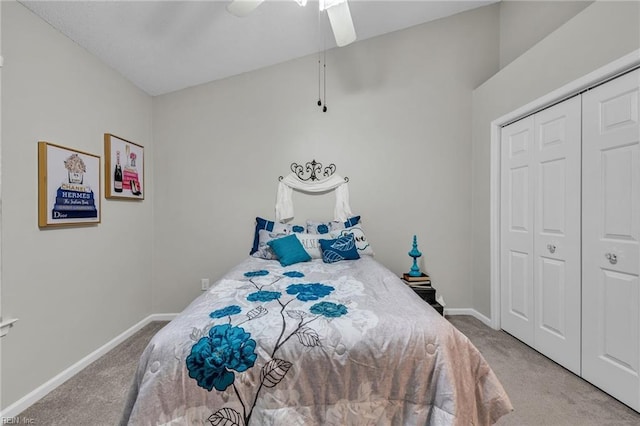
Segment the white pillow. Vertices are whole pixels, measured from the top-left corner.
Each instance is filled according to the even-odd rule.
[[[361,255],[369,255],[373,257],[374,253],[370,245],[362,228],[362,225],[360,224],[340,230],[332,231],[329,234],[333,239],[341,237],[349,234],[353,234],[358,252]]]
[[[251,256],[268,260],[277,260],[278,258],[271,248],[267,243],[272,240],[283,237],[290,234],[289,232],[284,230],[274,232],[262,229],[258,231],[259,240],[257,249]]]
[[[329,234],[315,234],[299,233],[295,233],[296,237],[298,238],[305,250],[311,257],[313,259],[322,259],[322,253],[321,248],[318,240],[322,238],[326,239]]]
[[[306,232],[310,234],[324,234],[326,237],[330,231],[344,229],[345,227],[344,222],[336,221],[332,221],[324,222],[308,220],[306,222]]]
[[[349,218],[345,221],[322,221],[306,220],[306,232],[312,234],[328,234],[329,232],[344,229],[348,227],[357,225],[360,221],[361,216],[354,216]]]

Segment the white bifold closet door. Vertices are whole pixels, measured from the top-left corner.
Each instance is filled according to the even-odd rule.
[[[532,167],[533,160],[531,151],[534,143],[533,115],[503,128],[501,138],[501,328],[532,346],[534,338],[534,309],[533,264],[534,183]]]
[[[580,300],[581,296],[580,239],[580,188],[581,112],[580,96],[576,96],[503,128],[501,138],[501,326],[505,330],[575,373],[580,374]]]
[[[636,70],[591,90],[583,95],[583,250],[582,372],[584,378],[638,411],[640,407],[640,283],[638,277],[640,266],[640,157],[639,148],[640,70]]]

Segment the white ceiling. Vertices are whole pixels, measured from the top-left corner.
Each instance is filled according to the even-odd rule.
[[[230,0],[199,1],[38,1],[22,0],[21,3],[50,24],[108,64],[150,95],[158,95],[249,71],[311,54],[326,48],[336,47],[326,16],[319,16],[317,1],[310,0],[306,7],[300,7],[294,0],[267,0],[248,17],[238,18],[228,13],[225,9]],[[493,3],[498,0],[445,1],[415,0],[411,1],[399,0],[374,1],[370,0],[348,0],[358,41]]]

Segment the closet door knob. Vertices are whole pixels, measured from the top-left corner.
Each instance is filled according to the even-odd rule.
[[[615,254],[611,253],[607,253],[605,256],[613,266],[614,265],[617,263],[617,257]]]
[[[555,253],[556,249],[556,246],[552,244],[547,244],[547,248],[551,254]]]

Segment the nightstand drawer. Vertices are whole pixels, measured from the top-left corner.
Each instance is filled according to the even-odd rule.
[[[443,306],[438,303],[439,302],[430,303],[430,304],[440,315],[444,316],[444,310]]]
[[[415,286],[417,287],[411,287],[413,291],[417,294],[424,300],[429,304],[436,303],[436,291],[434,288],[429,286],[419,287]]]

